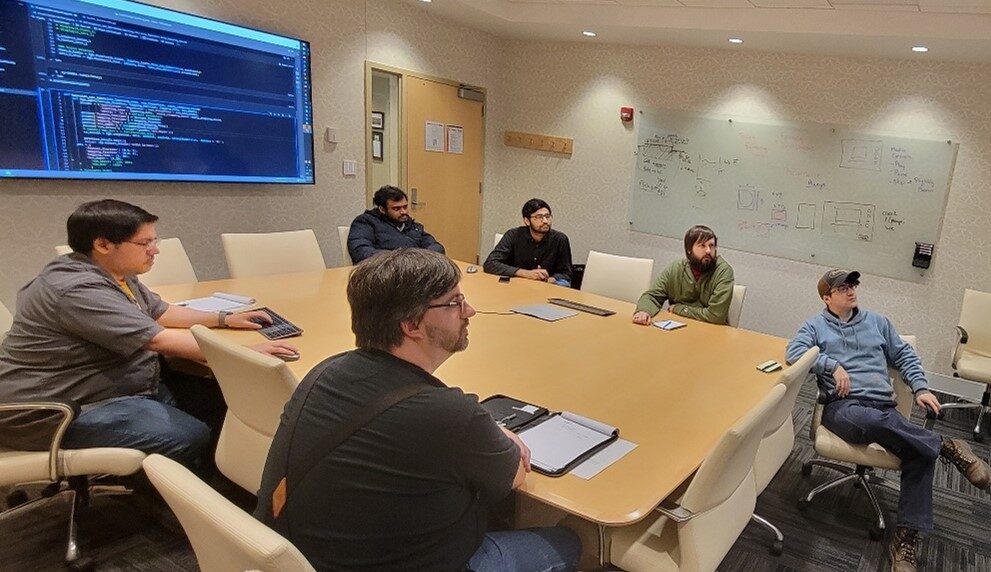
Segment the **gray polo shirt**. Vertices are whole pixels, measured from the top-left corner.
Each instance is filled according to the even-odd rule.
[[[136,299],[131,299],[111,276],[84,255],[75,253],[56,258],[19,292],[13,326],[0,347],[0,401],[57,398],[71,399],[84,406],[116,397],[156,393],[158,381],[158,353],[140,349],[164,328],[155,321],[167,310],[168,304],[133,277],[127,277],[126,282]]]

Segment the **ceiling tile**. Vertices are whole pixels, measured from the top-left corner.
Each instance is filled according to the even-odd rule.
[[[991,14],[991,0],[919,0],[920,11],[934,13],[962,13],[985,14]]]
[[[755,7],[763,8],[832,8],[827,0],[750,0]]]
[[[753,4],[748,0],[680,0],[682,5],[688,7],[715,8],[753,8]]]

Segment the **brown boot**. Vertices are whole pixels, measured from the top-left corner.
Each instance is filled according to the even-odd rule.
[[[991,490],[991,469],[988,464],[977,457],[966,442],[958,439],[943,439],[940,452],[940,456],[947,461],[953,463],[971,484],[980,489]]]
[[[891,572],[917,572],[916,559],[921,536],[917,530],[904,527],[898,526],[889,546],[889,550],[891,561]]]

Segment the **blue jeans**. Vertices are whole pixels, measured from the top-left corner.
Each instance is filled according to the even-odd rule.
[[[488,532],[483,539],[482,544],[468,562],[468,567],[475,572],[563,572],[576,570],[581,553],[581,542],[576,533],[566,527],[550,527],[511,531]]]
[[[898,511],[898,525],[926,533],[933,529],[933,512],[932,487],[935,462],[940,452],[942,440],[938,434],[914,424],[898,412],[893,402],[883,402],[864,400],[840,399],[826,405],[821,423],[843,440],[853,444],[878,443],[901,460],[901,484]]]
[[[97,447],[121,447],[137,449],[149,454],[158,453],[192,467],[201,460],[211,441],[211,429],[207,424],[176,407],[171,391],[163,384],[159,384],[159,396],[130,396],[110,401],[80,414],[69,427],[63,439],[62,446],[69,449]]]

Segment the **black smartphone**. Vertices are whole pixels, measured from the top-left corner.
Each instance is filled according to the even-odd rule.
[[[510,276],[502,276],[499,278],[499,282],[503,283],[507,283],[510,282],[511,278]]]

